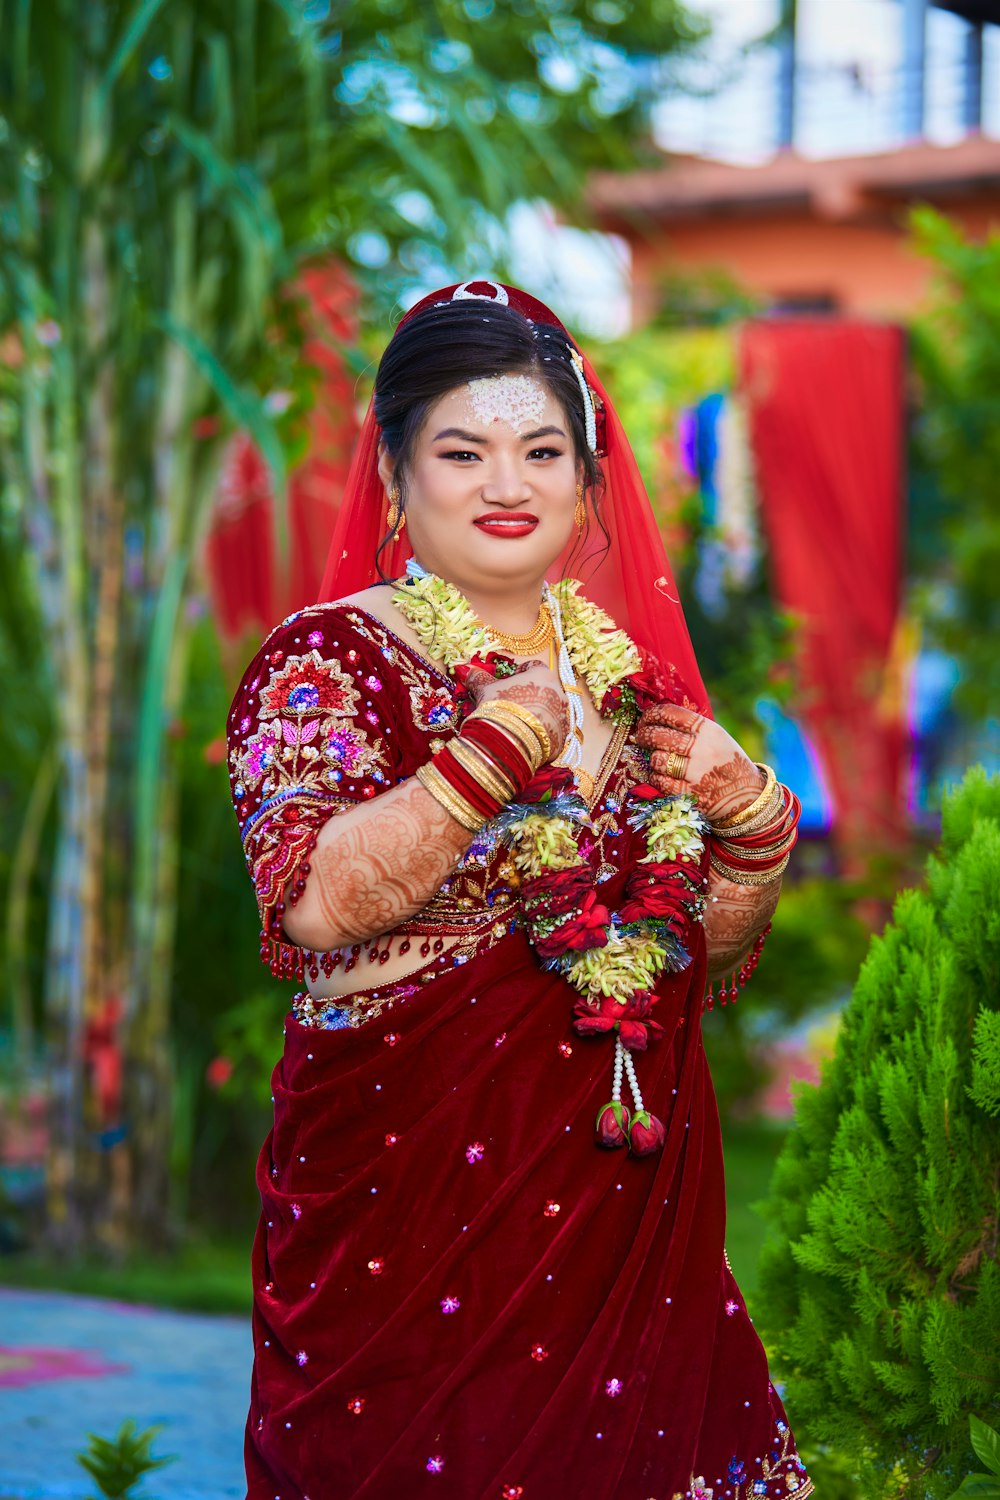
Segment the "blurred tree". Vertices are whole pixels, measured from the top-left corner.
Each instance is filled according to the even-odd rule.
[[[915,512],[910,530],[914,539],[913,565],[919,592],[918,608],[939,643],[956,657],[963,673],[955,699],[968,713],[979,717],[995,713],[1000,697],[1000,589],[1000,513],[996,501],[996,477],[1000,470],[1000,233],[995,231],[981,242],[967,241],[950,220],[926,207],[911,216],[917,248],[933,260],[938,274],[935,294],[927,313],[912,325],[912,345],[919,386],[914,432]]]
[[[227,428],[248,428],[280,482],[299,435],[311,382],[297,355],[301,330],[288,286],[309,257],[340,255],[370,272],[374,297],[390,302],[403,284],[498,258],[506,209],[528,195],[569,203],[588,165],[632,161],[651,92],[663,89],[667,56],[694,41],[701,29],[674,0],[590,4],[561,0],[442,0],[418,7],[401,0],[96,0],[0,0],[0,448],[3,568],[17,583],[3,604],[4,650],[44,704],[26,714],[22,751],[38,768],[33,792],[25,785],[9,899],[22,899],[51,796],[54,860],[48,915],[45,997],[53,1109],[48,1208],[53,1242],[68,1251],[87,1243],[162,1242],[167,1223],[171,1076],[168,1029],[178,873],[176,743],[191,639],[187,603]],[[7,925],[24,947],[24,913]]]
[[[793,1385],[800,1440],[830,1446],[860,1478],[866,1500],[937,1500],[950,1495],[970,1466],[969,1414],[994,1422],[1000,1410],[1000,1273],[998,1269],[1000,1160],[1000,782],[976,767],[945,801],[941,851],[928,862],[926,890],[908,890],[899,897],[884,936],[874,939],[844,1017],[834,1057],[818,1086],[801,1089],[795,1121],[775,1171],[765,1217],[780,1236],[764,1247],[759,1320],[776,1368]]]

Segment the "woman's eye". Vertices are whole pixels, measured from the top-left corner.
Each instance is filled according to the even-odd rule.
[[[547,459],[560,457],[562,453],[561,449],[546,447],[548,448],[539,448],[531,450],[528,456],[530,458],[538,458]]]
[[[449,460],[465,461],[478,458],[479,454],[469,451],[456,450],[443,453],[439,455],[443,458]]]

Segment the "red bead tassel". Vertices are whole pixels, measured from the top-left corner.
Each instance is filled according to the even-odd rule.
[[[753,948],[738,972],[730,976],[728,987],[724,979],[716,995],[713,981],[709,983],[702,1005],[702,1011],[712,1011],[717,997],[720,1004],[735,1003],[740,989],[744,988],[755,971],[767,937],[770,933],[772,924],[768,922],[755,941]]]

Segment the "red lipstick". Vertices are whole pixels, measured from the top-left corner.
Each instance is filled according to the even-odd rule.
[[[535,515],[525,512],[495,511],[486,513],[476,518],[473,524],[488,535],[500,537],[522,537],[531,534],[538,524],[539,518]]]

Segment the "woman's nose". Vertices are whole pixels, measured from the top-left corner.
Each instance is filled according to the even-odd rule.
[[[482,496],[485,502],[503,505],[514,505],[522,502],[532,493],[526,477],[518,464],[499,459],[492,467],[489,475],[482,487]]]

